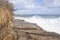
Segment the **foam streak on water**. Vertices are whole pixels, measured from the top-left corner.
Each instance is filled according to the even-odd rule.
[[[56,18],[44,18],[36,16],[32,16],[34,17],[15,17],[15,19],[25,20],[26,22],[35,23],[42,28],[47,31],[51,32],[55,32],[60,34],[60,17]]]

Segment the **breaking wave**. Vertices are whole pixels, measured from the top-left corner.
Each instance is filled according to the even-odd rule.
[[[55,32],[60,34],[60,17],[54,18],[45,18],[38,16],[33,16],[31,17],[15,17],[15,19],[25,20],[26,22],[35,23],[42,28],[47,31],[51,32]]]

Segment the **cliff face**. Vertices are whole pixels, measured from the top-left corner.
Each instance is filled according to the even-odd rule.
[[[48,32],[44,30],[40,27],[33,23],[29,23],[24,21],[25,20],[20,20],[16,19],[15,22],[14,32],[16,33],[16,39],[19,40],[60,40],[60,35],[53,32]]]

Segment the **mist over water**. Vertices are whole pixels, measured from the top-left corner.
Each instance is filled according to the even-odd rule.
[[[28,17],[15,16],[15,19],[25,20],[26,22],[35,23],[42,28],[47,31],[51,32],[55,32],[60,34],[60,17],[56,16],[40,16],[36,15],[38,16],[35,15],[34,16]]]

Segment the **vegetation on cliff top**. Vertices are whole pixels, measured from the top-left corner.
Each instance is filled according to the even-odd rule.
[[[0,0],[0,7],[4,7],[12,11],[13,9],[13,4],[8,1],[10,0]]]
[[[9,2],[9,0],[0,0],[0,40],[13,40],[13,34],[12,36],[13,32],[12,34],[14,25],[13,22],[14,24],[13,19],[13,13],[12,9],[13,11],[13,7],[12,3]],[[14,39],[15,39],[15,38],[14,37]]]

